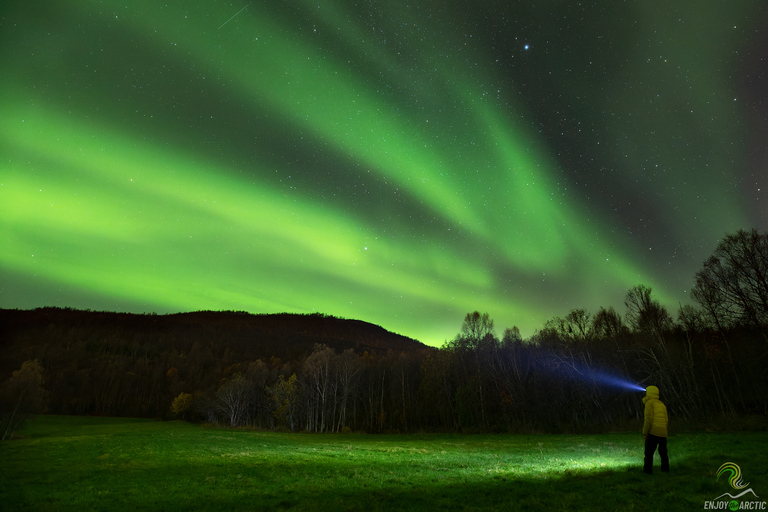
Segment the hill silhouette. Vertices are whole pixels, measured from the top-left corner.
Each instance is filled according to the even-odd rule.
[[[235,374],[262,375],[272,383],[279,376],[301,371],[302,361],[325,345],[338,354],[351,349],[360,360],[375,362],[401,357],[416,358],[432,349],[415,340],[389,332],[377,325],[357,320],[342,319],[320,314],[271,314],[257,315],[241,312],[223,312],[203,311],[165,315],[98,312],[56,308],[42,308],[33,310],[0,310],[0,384],[7,381],[23,362],[36,359],[41,362],[46,389],[50,392],[48,411],[53,413],[146,416],[154,416],[166,414],[171,400],[181,392],[213,392]]]
[[[350,348],[359,353],[367,352],[372,353],[401,352],[426,348],[419,341],[387,331],[380,326],[359,320],[343,319],[322,314],[255,314],[227,311],[202,311],[164,315],[85,311],[66,308],[41,308],[33,310],[18,310],[0,309],[0,350],[4,356],[14,356],[6,351],[28,352],[36,346],[70,345],[74,342],[93,339],[108,340],[111,345],[152,345],[152,352],[162,352],[169,343],[179,352],[189,351],[197,341],[224,351],[228,350],[242,360],[279,358],[284,361],[300,359],[312,351],[315,344],[324,344],[339,352]]]

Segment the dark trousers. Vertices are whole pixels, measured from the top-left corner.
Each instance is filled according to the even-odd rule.
[[[661,471],[665,472],[669,472],[669,461],[667,447],[667,438],[648,434],[645,442],[644,465],[644,472],[651,474],[652,472],[654,454],[657,448],[661,459]]]

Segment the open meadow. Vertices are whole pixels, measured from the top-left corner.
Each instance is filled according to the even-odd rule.
[[[724,478],[716,479],[717,470],[725,461],[738,464],[751,488],[762,499],[768,498],[768,432],[678,434],[670,438],[671,474],[661,474],[657,463],[653,476],[641,473],[642,443],[640,434],[562,435],[444,435],[291,434],[210,428],[188,423],[118,418],[39,416],[28,422],[13,440],[0,443],[0,510],[365,510],[552,510],[649,511],[702,510],[705,502],[732,490]]]

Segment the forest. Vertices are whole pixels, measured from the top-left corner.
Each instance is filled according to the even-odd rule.
[[[609,307],[591,313],[581,308],[552,319],[528,339],[523,339],[516,327],[505,328],[500,337],[488,313],[468,312],[455,338],[436,349],[368,323],[319,315],[256,315],[240,312],[203,312],[169,315],[139,315],[44,308],[30,311],[0,310],[0,401],[3,439],[10,437],[23,419],[32,413],[172,418],[237,427],[317,432],[599,432],[631,426],[642,414],[640,392],[605,385],[602,376],[626,379],[641,385],[658,385],[673,422],[768,414],[768,234],[747,229],[725,236],[696,276],[691,295],[695,302],[671,312],[657,301],[650,286],[638,285],[627,291],[622,312]]]

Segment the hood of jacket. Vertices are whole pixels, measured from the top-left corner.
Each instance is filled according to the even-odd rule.
[[[655,399],[658,400],[659,398],[659,391],[658,387],[654,386],[651,385],[646,388],[646,396],[642,399],[643,403],[651,399]]]

